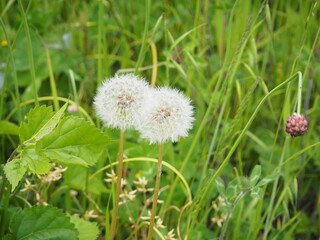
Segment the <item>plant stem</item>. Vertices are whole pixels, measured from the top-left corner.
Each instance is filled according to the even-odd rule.
[[[161,171],[162,165],[162,144],[159,144],[158,161],[158,166],[157,170],[156,183],[153,198],[152,210],[150,220],[149,230],[148,233],[148,238],[146,239],[150,240],[152,239],[152,235],[156,213],[157,204],[159,192],[160,186]]]
[[[53,98],[54,107],[55,111],[58,111],[60,107],[59,106],[58,95],[55,81],[54,77],[53,68],[52,68],[50,52],[48,47],[45,43],[44,45],[46,56],[46,57],[48,68],[49,73],[50,85]]]
[[[25,31],[26,35],[27,42],[27,46],[29,61],[30,71],[32,83],[34,97],[35,101],[35,105],[37,106],[39,105],[37,89],[36,82],[35,68],[34,64],[33,49],[32,44],[31,37],[28,24],[27,19],[25,12],[23,8],[22,1],[20,0],[18,0],[18,3],[19,7],[22,17]]]
[[[271,227],[271,223],[273,215],[273,208],[276,195],[277,187],[278,187],[279,177],[277,177],[274,182],[270,202],[268,209],[268,213],[265,225],[263,237],[263,240],[266,240],[268,236],[268,233]],[[282,151],[280,159],[279,166],[281,166],[284,160],[285,156],[285,154],[289,146],[290,141],[290,137],[288,135],[285,139],[284,146],[282,150]],[[278,170],[281,171],[281,169]]]
[[[232,207],[229,209],[227,217],[222,227],[221,233],[219,239],[219,240],[223,240],[224,239],[228,224],[229,224],[229,221],[232,216],[233,211],[239,201],[245,196],[247,192],[240,192],[238,196],[234,202],[233,207]]]
[[[150,0],[145,0],[145,22],[144,31],[142,39],[142,43],[139,54],[135,68],[135,74],[137,74],[138,70],[142,64],[144,58],[146,42],[148,31],[149,22],[150,16],[150,4],[151,6]]]
[[[113,240],[115,236],[116,228],[116,221],[118,213],[119,201],[121,189],[121,183],[123,168],[123,158],[124,138],[124,132],[125,131],[121,130],[120,135],[120,142],[118,156],[118,162],[117,175],[116,192],[114,208],[112,218],[112,220],[110,232],[110,239]]]
[[[298,86],[298,92],[297,107],[297,114],[300,114],[301,112],[301,100],[302,96],[301,98],[302,92],[302,83],[303,79],[302,74],[301,72],[298,72],[299,79]]]

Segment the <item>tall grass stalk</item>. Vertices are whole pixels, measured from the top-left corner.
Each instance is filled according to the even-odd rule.
[[[51,62],[50,51],[47,45],[45,45],[45,49],[46,57],[49,73],[50,85],[53,98],[54,107],[55,111],[57,111],[59,110],[59,106],[58,95],[55,81],[53,71]]]
[[[18,115],[18,120],[21,121],[20,101],[20,97],[18,80],[15,63],[12,53],[12,47],[10,43],[10,41],[7,34],[6,28],[1,18],[0,19],[0,23],[2,27],[7,43],[8,41],[9,47],[9,58],[7,62],[7,64],[8,66],[11,62],[13,78],[16,98],[16,104]],[[9,68],[6,68],[6,74],[5,72],[4,82],[2,88],[1,100],[0,111],[0,119],[2,119],[3,110],[4,98],[4,92],[6,88],[6,79],[7,73],[9,70]]]
[[[35,105],[39,105],[37,89],[36,81],[35,68],[33,54],[33,50],[30,33],[29,28],[29,27],[24,9],[21,0],[18,0],[19,9],[21,14],[27,40],[27,47],[29,60],[30,72],[33,89],[33,92],[35,101]]]
[[[144,30],[142,38],[142,43],[137,61],[135,68],[135,74],[139,73],[138,72],[139,67],[140,68],[142,64],[144,59],[146,43],[148,31],[149,25],[150,13],[150,9],[151,1],[149,0],[145,0],[145,23]]]

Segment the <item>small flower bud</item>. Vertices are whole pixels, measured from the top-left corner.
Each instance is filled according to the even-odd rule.
[[[77,112],[78,110],[77,106],[75,105],[69,105],[68,108],[68,112],[73,113]]]
[[[299,114],[295,113],[294,114],[288,117],[286,124],[286,132],[292,136],[293,137],[301,136],[302,135],[306,133],[308,129],[308,122],[306,118]]]

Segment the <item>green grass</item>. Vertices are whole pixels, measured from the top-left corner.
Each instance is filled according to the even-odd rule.
[[[158,198],[164,201],[158,208],[158,214],[166,227],[154,233],[154,239],[159,239],[173,228],[177,239],[217,239],[225,229],[225,239],[318,239],[320,234],[320,205],[318,200],[320,196],[319,123],[320,93],[319,2],[314,0],[236,1],[189,1],[185,0],[143,1],[10,1],[0,0],[1,29],[0,34],[0,72],[5,73],[1,94],[0,113],[1,119],[19,125],[28,111],[37,104],[54,105],[55,109],[68,100],[79,108],[79,112],[67,114],[78,115],[94,123],[114,140],[97,164],[88,170],[81,168],[77,170],[82,182],[77,185],[72,180],[75,173],[68,170],[60,181],[44,186],[35,175],[24,176],[37,185],[37,191],[44,192],[48,203],[58,207],[71,215],[78,214],[84,218],[87,211],[94,210],[97,217],[88,219],[99,224],[100,239],[109,239],[105,236],[112,213],[112,186],[104,181],[106,171],[98,172],[102,168],[112,168],[117,158],[119,131],[102,127],[96,116],[92,101],[98,87],[104,79],[120,72],[134,72],[149,81],[156,76],[156,85],[178,88],[190,97],[195,110],[195,124],[187,138],[183,138],[176,144],[166,143],[163,147],[163,159],[165,163],[160,184],[164,189]],[[127,192],[137,188],[133,182],[144,176],[149,180],[148,187],[154,187],[157,162],[149,159],[157,159],[157,147],[140,139],[138,132],[126,131],[124,149],[126,158],[124,164]],[[145,217],[148,209],[143,204],[144,200],[151,197],[151,193],[137,195],[136,199],[119,207],[118,239],[145,239],[148,227],[145,220],[140,219],[135,229],[130,228],[129,216],[137,220],[142,212]],[[37,202],[34,192],[14,192],[9,196],[3,187],[0,203],[1,235],[8,231],[8,222],[12,213],[18,208],[25,208]],[[227,200],[232,205],[222,207],[216,212],[212,203],[218,204],[217,180],[221,177],[227,186],[233,179],[245,194],[235,202],[236,197]],[[251,186],[246,190],[246,182],[255,165],[261,165],[261,178],[280,171],[280,176],[262,187],[262,199],[251,198]],[[284,131],[286,118],[297,110],[309,119],[309,130],[303,137],[291,138]],[[0,144],[1,170],[12,152],[19,144],[19,136],[2,134]],[[211,218],[232,212],[225,226],[220,228]],[[97,172],[94,183],[85,182]],[[78,195],[71,194],[69,190],[76,190]],[[0,180],[0,187],[4,181],[2,176]],[[24,188],[23,181],[18,188]]]

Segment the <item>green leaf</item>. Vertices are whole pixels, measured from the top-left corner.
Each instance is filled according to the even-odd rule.
[[[78,217],[72,216],[71,219],[71,221],[75,226],[79,232],[79,240],[93,240],[97,239],[99,232],[99,230],[96,224],[95,223],[86,221]]]
[[[254,198],[262,199],[263,197],[263,193],[261,188],[257,187],[256,187],[252,189],[251,193],[251,197]]]
[[[22,152],[21,157],[26,163],[27,161],[28,169],[29,171],[35,174],[45,174],[49,172],[51,168],[50,160],[47,157],[39,155],[35,150],[36,149],[32,146],[28,146],[24,148]]]
[[[80,118],[71,116],[62,119],[56,128],[49,134],[36,143],[36,149],[39,153],[44,155],[52,161],[60,162],[66,164],[79,164],[84,166],[93,165],[98,159],[103,152],[104,149],[110,142],[109,138],[93,125],[86,121]]]
[[[256,165],[252,171],[250,177],[251,186],[255,186],[259,179],[261,175],[261,167],[260,165]]]
[[[22,142],[24,142],[28,140],[33,140],[37,141],[51,132],[56,126],[59,122],[67,106],[67,102],[60,110],[55,113],[52,111],[52,107],[40,106],[37,107],[33,109],[29,112],[27,117],[28,119],[28,123],[22,123],[20,129],[20,137]]]
[[[275,173],[273,174],[272,174],[262,179],[256,186],[256,187],[260,187],[270,182],[275,180],[276,178],[280,176],[280,173]]]
[[[23,177],[27,170],[27,162],[21,159],[15,159],[5,164],[4,169],[6,175],[8,179],[12,186],[12,191],[15,189],[19,182]]]
[[[73,223],[70,222],[70,217],[67,216],[58,209],[54,207],[50,206],[37,206],[35,207],[27,208],[21,211],[14,215],[10,225],[10,230],[13,235],[15,240],[69,240],[78,240],[78,232]]]
[[[235,195],[236,197],[240,191],[239,182],[238,184],[238,179],[235,179],[231,181],[228,185],[226,191],[226,195],[228,199],[232,199]]]
[[[14,238],[12,234],[7,234],[9,235],[5,235],[3,239],[4,240],[14,240]]]
[[[218,191],[221,196],[225,197],[225,184],[222,178],[218,177],[215,179],[216,186]]]
[[[0,134],[1,134],[18,135],[19,131],[19,127],[16,125],[8,121],[2,120],[4,121],[0,121]]]

